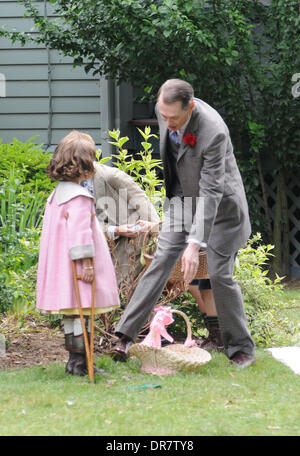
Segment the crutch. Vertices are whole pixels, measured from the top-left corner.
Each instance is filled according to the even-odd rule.
[[[87,361],[89,379],[95,382],[94,377],[94,369],[93,365],[94,357],[94,330],[95,308],[95,274],[92,283],[92,292],[91,315],[91,331],[90,342],[89,344],[87,332],[84,320],[81,302],[79,289],[78,284],[78,280],[82,280],[82,276],[77,276],[76,264],[76,260],[72,260],[73,279],[78,306],[83,332],[84,341]]]

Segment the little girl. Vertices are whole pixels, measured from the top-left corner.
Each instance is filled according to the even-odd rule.
[[[76,260],[77,275],[82,276],[82,280],[78,281],[83,313],[86,317],[87,329],[90,334],[89,316],[91,312],[92,292],[92,282],[95,277],[95,314],[107,312],[119,307],[119,297],[115,272],[107,243],[94,212],[94,199],[88,190],[80,185],[81,181],[91,178],[94,174],[94,161],[96,157],[96,149],[95,144],[91,137],[87,138],[86,134],[74,131],[61,140],[56,149],[47,169],[47,173],[52,180],[59,181],[55,189],[48,198],[45,211],[41,238],[37,280],[37,308],[44,312],[63,314],[66,350],[69,351],[69,359],[66,366],[66,371],[74,375],[86,375],[87,369],[83,332],[76,297],[72,269],[72,260]]]

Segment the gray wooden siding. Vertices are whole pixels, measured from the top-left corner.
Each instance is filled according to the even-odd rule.
[[[15,137],[22,141],[26,141],[31,137],[38,135],[35,142],[47,144],[50,137],[50,145],[54,145],[72,129],[78,129],[91,134],[97,144],[101,145],[100,92],[100,81],[90,74],[86,75],[82,67],[73,68],[72,59],[64,56],[54,50],[49,51],[41,46],[29,44],[24,47],[17,43],[13,44],[8,39],[0,39],[0,73],[4,75],[6,80],[6,98],[0,98],[0,137],[3,143],[9,142]],[[27,32],[34,32],[32,19],[23,17],[25,8],[15,0],[4,1],[0,0],[0,26],[4,25],[9,29]],[[37,5],[42,15],[44,9],[44,1],[38,1]],[[51,17],[52,9],[51,5],[47,4],[48,17]],[[48,79],[48,71],[50,67],[50,80],[50,85]],[[49,137],[49,128],[52,132]]]

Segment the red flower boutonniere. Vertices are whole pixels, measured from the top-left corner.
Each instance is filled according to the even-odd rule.
[[[194,147],[197,141],[197,140],[196,136],[190,133],[187,133],[183,138],[185,144],[189,145],[193,147]]]

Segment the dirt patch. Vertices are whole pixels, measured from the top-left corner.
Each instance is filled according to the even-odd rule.
[[[287,280],[289,281],[284,282],[284,285],[287,287],[285,288],[292,289],[300,289],[300,279],[293,278],[291,279]]]
[[[52,329],[47,322],[36,322],[33,318],[27,317],[22,323],[22,327],[20,327],[20,322],[13,317],[7,317],[2,320],[0,327],[1,334],[5,336],[5,348],[3,342],[0,354],[0,369],[19,368],[28,367],[38,365],[45,365],[52,362],[65,362],[68,358],[67,353],[64,347],[64,334],[58,329]]]
[[[4,317],[0,323],[0,337],[4,335],[5,339],[5,347],[2,339],[0,339],[0,370],[12,369],[44,365],[55,362],[67,363],[68,358],[68,353],[65,349],[64,344],[64,335],[62,329],[58,328],[53,329],[47,321],[36,321],[30,316],[25,318],[22,323],[22,327],[20,327],[20,322],[12,316],[10,317]],[[100,352],[99,346],[104,340],[96,334],[95,339],[95,359]]]

